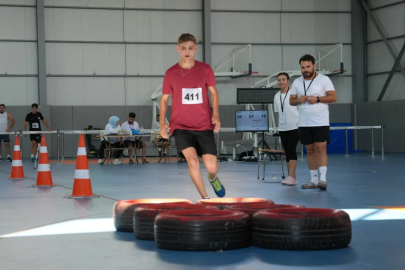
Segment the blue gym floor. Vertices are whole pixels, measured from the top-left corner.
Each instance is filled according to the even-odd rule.
[[[281,171],[279,162],[268,162],[266,170],[267,183],[257,179],[257,163],[245,162],[233,162],[221,163],[219,176],[226,188],[228,197],[258,197],[267,198],[281,204],[299,204],[309,207],[347,209],[352,218],[353,234],[351,245],[346,249],[323,251],[285,251],[269,250],[253,247],[237,250],[218,252],[185,252],[161,250],[155,247],[155,242],[136,240],[132,233],[115,232],[112,221],[112,208],[116,200],[143,198],[183,198],[195,201],[200,198],[188,175],[187,165],[173,162],[169,164],[100,165],[89,165],[93,192],[99,194],[102,198],[73,200],[61,198],[72,193],[75,166],[52,164],[53,182],[62,186],[47,189],[27,188],[35,183],[36,173],[29,159],[23,161],[26,180],[7,180],[12,164],[3,160],[0,164],[0,269],[166,269],[366,269],[405,269],[405,177],[401,169],[405,162],[405,154],[387,154],[385,158],[373,157],[364,152],[347,156],[336,154],[330,156],[328,172],[328,191],[303,190],[299,187],[287,187],[277,183],[269,183],[274,173],[280,181]],[[305,160],[299,160],[297,171],[299,186],[310,178]],[[215,197],[212,189],[207,182],[206,187],[210,196]],[[386,209],[396,206],[400,209]]]

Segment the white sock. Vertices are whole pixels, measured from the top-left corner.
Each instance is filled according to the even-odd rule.
[[[318,170],[310,170],[311,178],[311,182],[315,183],[313,184],[318,184]]]
[[[7,158],[11,157],[9,156],[11,155],[7,155]],[[0,155],[0,157],[1,157],[1,156]]]
[[[319,166],[320,180],[327,182],[326,181],[326,176],[327,170],[327,166],[321,166],[320,168]]]

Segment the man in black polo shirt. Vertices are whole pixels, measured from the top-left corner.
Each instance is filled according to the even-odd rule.
[[[40,122],[41,120],[48,129],[49,131],[51,130],[47,122],[44,118],[42,114],[38,111],[38,104],[34,103],[33,105],[32,103],[32,112],[26,115],[24,126],[24,131],[28,130],[27,129],[27,124],[29,124],[29,131],[41,131],[41,126]],[[42,134],[30,134],[31,146],[31,160],[33,163],[34,159],[34,155],[38,145],[36,144],[40,143],[41,135]]]

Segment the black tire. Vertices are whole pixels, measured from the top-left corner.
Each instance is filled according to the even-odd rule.
[[[255,213],[252,219],[252,239],[254,245],[263,248],[271,249],[294,250],[319,250],[343,248],[349,245],[352,237],[351,221],[349,216],[345,211],[330,209],[308,208],[299,208],[295,209],[262,210]]]
[[[133,214],[135,209],[140,206],[152,204],[167,203],[183,203],[192,204],[192,202],[188,200],[182,199],[136,199],[134,200],[125,200],[116,202],[113,207],[113,215],[114,225],[117,231],[126,232],[133,232]]]
[[[216,198],[214,199],[210,199],[200,200],[196,202],[196,204],[213,205],[217,206],[218,208],[222,210],[232,205],[262,204],[266,204],[268,205],[273,204],[275,203],[271,200],[260,198]]]
[[[155,219],[158,214],[163,211],[186,210],[218,210],[217,206],[212,206],[197,204],[173,203],[169,204],[163,203],[162,204],[141,206],[135,209],[133,216],[133,230],[136,238],[144,240],[154,240],[154,225]]]
[[[294,208],[292,209],[301,208],[305,208],[304,206],[298,205],[277,204],[243,204],[241,205],[234,205],[228,206],[224,209],[226,210],[233,211],[240,211],[244,212],[248,214],[250,218],[258,211],[262,210],[279,209],[289,209]]]
[[[204,210],[178,210],[176,211],[165,211],[157,215],[155,222],[155,241],[158,247],[163,249],[178,250],[210,251],[236,249],[250,246],[250,227],[249,218],[246,213],[238,211]]]

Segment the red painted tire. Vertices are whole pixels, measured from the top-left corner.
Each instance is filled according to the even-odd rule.
[[[212,206],[199,204],[169,203],[171,204],[161,203],[163,204],[149,205],[141,206],[135,209],[133,216],[133,230],[136,238],[146,240],[154,240],[154,222],[156,217],[160,212],[164,211],[187,210],[218,210],[217,206]]]
[[[298,205],[277,204],[243,204],[241,205],[234,205],[228,206],[224,209],[226,210],[235,211],[242,211],[246,213],[252,218],[253,214],[254,214],[258,211],[262,210],[281,209],[301,208],[305,208],[304,206]]]
[[[254,245],[262,248],[290,250],[315,250],[334,249],[346,247],[350,244],[352,235],[351,222],[349,215],[344,211],[332,209],[308,208],[261,210],[254,214],[251,222],[252,228],[252,239]]]
[[[152,204],[167,203],[181,203],[192,204],[192,202],[188,200],[182,199],[164,199],[158,198],[160,199],[145,199],[125,200],[116,202],[113,207],[113,215],[114,225],[117,231],[128,232],[133,232],[133,214],[135,209],[140,206]]]
[[[261,198],[216,198],[214,199],[200,200],[195,203],[197,204],[214,205],[218,207],[218,208],[222,210],[229,206],[233,205],[237,205],[258,204],[268,204],[266,205],[274,204],[274,202],[270,200]]]
[[[214,210],[179,210],[175,211],[164,211],[157,215],[155,222],[155,241],[158,247],[163,249],[178,250],[191,250],[210,251],[234,249],[248,247],[250,244],[250,227],[249,218],[246,213],[238,211]]]

